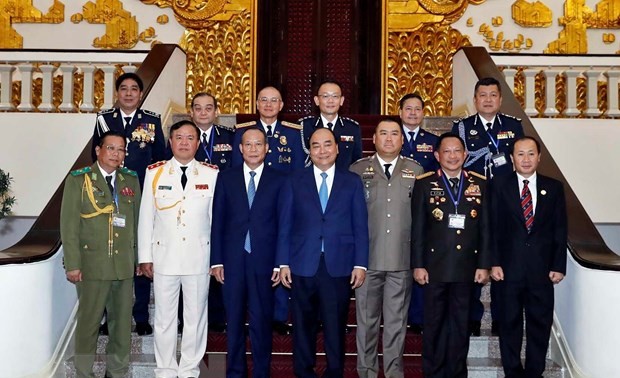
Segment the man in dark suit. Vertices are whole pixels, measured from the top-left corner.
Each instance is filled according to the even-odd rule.
[[[146,169],[148,165],[166,158],[166,147],[159,114],[143,109],[138,108],[141,100],[144,88],[143,82],[136,73],[125,73],[116,80],[115,85],[119,107],[102,111],[98,113],[94,130],[92,144],[93,148],[92,155],[96,161],[95,149],[104,133],[108,131],[113,131],[124,135],[126,140],[126,153],[123,165],[137,173],[141,189],[144,182]],[[149,321],[148,307],[150,300],[151,282],[146,276],[137,276],[134,280],[135,303],[133,307],[133,316],[136,323],[136,332],[140,335],[151,335],[153,331]],[[103,324],[101,332],[107,334],[107,325]]]
[[[414,279],[424,287],[423,369],[425,378],[451,377],[467,377],[466,360],[469,346],[468,319],[470,295],[474,282],[483,283],[487,281],[490,264],[490,246],[488,202],[484,177],[474,172],[468,172],[462,169],[466,154],[465,147],[458,135],[447,133],[439,137],[434,154],[440,165],[440,169],[420,176],[415,184],[411,206],[412,216],[412,228],[411,232]]]
[[[303,126],[302,135],[304,147],[308,155],[311,148],[310,143],[310,136],[317,128],[328,128],[334,132],[339,151],[336,163],[338,169],[347,170],[351,164],[362,157],[362,142],[361,131],[358,122],[346,117],[339,116],[338,111],[343,104],[345,99],[339,84],[333,81],[325,81],[318,88],[317,94],[314,98],[315,103],[319,108],[320,112],[320,116],[308,116],[297,121]]]
[[[344,369],[344,337],[351,290],[360,287],[364,281],[369,255],[369,238],[367,212],[362,184],[359,176],[351,172],[336,168],[336,158],[339,149],[333,131],[321,128],[314,131],[310,139],[310,155],[313,165],[290,176],[289,183],[292,188],[294,206],[291,219],[291,235],[289,255],[281,268],[281,276],[284,286],[292,287],[293,347],[294,371],[297,377],[317,377],[314,369],[316,358],[316,342],[319,314],[323,323],[324,341],[327,358],[327,367],[324,377],[342,377]]]
[[[249,326],[253,363],[253,377],[269,377],[272,345],[271,326],[274,300],[272,287],[280,283],[279,266],[285,263],[285,256],[288,252],[288,228],[290,224],[291,197],[285,174],[263,164],[268,147],[266,133],[260,128],[248,128],[243,131],[242,142],[239,147],[243,155],[244,164],[219,174],[216,186],[213,209],[214,219],[211,232],[212,242],[211,258],[212,274],[223,286],[227,325],[227,377],[247,377],[245,328],[246,314],[249,309]]]
[[[562,183],[536,172],[540,159],[540,144],[530,136],[515,140],[512,158],[516,172],[510,175],[495,178],[491,184],[493,236],[492,253],[492,278],[496,281],[500,311],[500,350],[506,378],[521,378],[542,377],[553,319],[554,301],[554,285],[562,280],[566,272],[567,224],[565,199]],[[526,359],[524,368],[520,357],[523,334],[523,314],[524,310],[526,322]]]

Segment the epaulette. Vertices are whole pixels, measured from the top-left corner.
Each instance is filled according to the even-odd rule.
[[[73,176],[78,176],[83,174],[88,173],[92,171],[92,167],[91,166],[87,166],[77,170],[72,171],[69,173]]]
[[[218,128],[224,129],[224,130],[228,131],[233,132],[235,131],[234,127],[223,125],[214,125]]]
[[[302,126],[298,124],[293,123],[285,121],[283,121],[280,123],[284,126],[298,130],[301,130],[302,128]]]
[[[219,167],[216,165],[207,163],[203,161],[198,162],[202,165],[209,167],[216,170],[219,170]]]
[[[121,169],[120,167],[120,172],[131,176],[137,177],[137,172],[126,167],[122,167]]]
[[[467,171],[468,174],[472,175],[481,179],[486,180],[486,177],[485,176],[478,173],[474,171]]]
[[[103,110],[102,110],[98,112],[98,115],[102,115],[112,113],[117,109],[115,108],[111,108]]]
[[[364,162],[370,161],[372,158],[372,156],[367,156],[369,157],[364,157],[357,160],[351,164],[351,166]]]
[[[461,117],[457,119],[453,120],[453,123],[457,124],[466,119],[476,116],[476,114],[471,114],[473,115],[469,115]]]
[[[147,167],[148,171],[149,170],[159,167],[163,165],[168,161],[165,160],[163,160],[152,164],[148,166]]]
[[[141,109],[143,113],[147,114],[148,115],[152,116],[156,118],[160,118],[162,116],[158,113],[156,113],[152,111],[144,109]]]
[[[508,118],[509,118],[519,121],[517,122],[521,122],[521,119],[508,114],[503,113],[499,113],[502,115]]]
[[[421,163],[414,159],[410,157],[406,156],[401,156],[404,160],[412,162],[420,166],[421,167],[422,167]]]
[[[256,121],[249,121],[251,122],[240,123],[242,124],[237,124],[235,125],[235,129],[238,129],[247,127],[256,125]]]
[[[429,171],[425,173],[416,177],[418,180],[426,178],[431,176],[435,174],[437,172],[433,171]]]
[[[315,118],[315,116],[313,115],[308,115],[310,116],[306,116],[298,120],[298,123],[303,123],[305,120]]]
[[[356,121],[350,118],[346,117],[341,117],[342,119],[350,121],[359,126],[359,123]]]

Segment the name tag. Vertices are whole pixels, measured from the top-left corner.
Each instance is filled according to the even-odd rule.
[[[123,214],[116,213],[114,214],[113,215],[113,226],[116,227],[120,228],[124,228],[126,224],[126,216]]]
[[[496,154],[491,157],[491,158],[495,168],[500,167],[508,163],[505,155],[502,151],[501,153]]]
[[[159,187],[158,185],[158,190],[172,190],[172,186],[166,186],[160,185]]]
[[[448,227],[452,229],[464,229],[465,227],[465,220],[466,218],[464,214],[449,214],[449,222]]]

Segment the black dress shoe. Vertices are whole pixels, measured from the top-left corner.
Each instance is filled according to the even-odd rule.
[[[478,321],[470,321],[469,324],[469,334],[472,336],[479,336],[481,335],[480,331],[481,327],[481,323]]]
[[[287,324],[283,322],[275,321],[272,324],[273,331],[274,331],[280,335],[290,335],[292,331],[292,327]]]
[[[101,324],[99,328],[99,334],[102,335],[109,335],[109,332],[107,322]]]
[[[226,331],[226,324],[224,323],[212,323],[214,324],[209,324],[208,327],[209,332],[220,333],[225,333]]]
[[[135,330],[138,335],[142,336],[146,335],[150,335],[154,332],[151,326],[148,322],[137,322],[136,325]]]
[[[492,336],[499,336],[499,322],[495,321],[492,321],[492,323],[491,332]]]
[[[423,330],[422,325],[413,323],[408,326],[408,331],[412,333],[417,335],[421,335]]]

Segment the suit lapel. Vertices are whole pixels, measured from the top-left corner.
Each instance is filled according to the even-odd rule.
[[[322,212],[322,209],[316,183],[314,176],[314,166],[312,165],[306,169],[305,174],[301,178],[302,184],[303,182],[302,188],[307,194],[303,197],[304,199],[311,198],[312,203],[313,202],[320,212]],[[330,201],[328,199],[328,206]]]
[[[537,189],[536,187],[537,195],[537,201],[534,214],[534,219],[533,228],[535,228],[537,224],[537,219],[545,219],[548,208],[547,205],[549,193],[549,189],[547,180],[539,174],[537,176]]]
[[[512,172],[510,178],[507,183],[507,189],[503,195],[507,196],[509,204],[512,210],[521,222],[524,228],[525,226],[525,219],[523,214],[523,210],[521,206],[521,194],[519,190],[519,186],[518,179],[516,173]]]
[[[332,185],[331,190],[329,194],[327,205],[325,211],[325,213],[329,212],[334,203],[337,203],[338,199],[337,198],[339,193],[343,192],[341,188],[344,184],[339,173],[336,169],[334,172],[334,176]],[[318,198],[318,191],[317,196]],[[320,201],[319,204],[320,207]]]
[[[243,165],[237,168],[238,172],[232,178],[232,183],[231,188],[235,188],[239,188],[237,193],[235,195],[235,190],[233,189],[233,197],[236,195],[239,201],[243,204],[239,207],[248,212],[250,211],[248,199],[247,194],[247,188],[245,182]],[[257,189],[257,194],[259,189],[261,186],[260,184]],[[263,179],[264,177],[265,171],[263,171]]]

